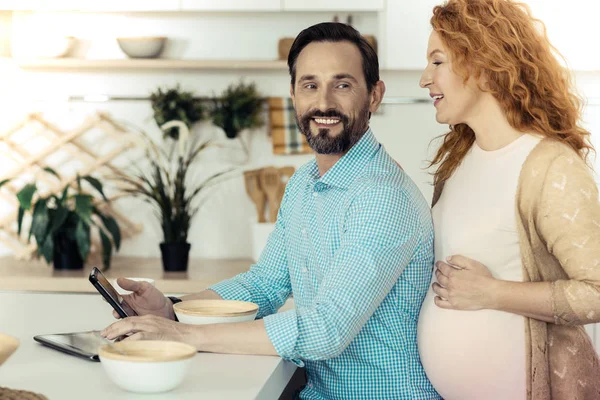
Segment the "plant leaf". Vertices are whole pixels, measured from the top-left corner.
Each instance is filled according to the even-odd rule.
[[[17,221],[18,223],[18,233],[19,237],[21,235],[22,227],[22,223],[24,216],[24,214],[25,210],[21,207],[19,205]]]
[[[60,179],[60,175],[53,169],[50,167],[47,167],[43,168],[44,171],[49,173],[53,175],[59,179]]]
[[[112,217],[107,215],[107,216],[100,214],[101,220],[102,218],[103,223],[109,232],[112,237],[117,251],[120,249],[121,241],[121,234],[120,229],[116,220]]]
[[[92,196],[79,194],[74,196],[75,198],[75,211],[88,225],[90,220],[93,208],[92,203]]]
[[[79,174],[76,175],[76,180],[77,184],[78,192],[81,193],[81,178]]]
[[[17,197],[19,201],[21,207],[27,210],[31,210],[32,200],[33,196],[37,190],[36,184],[27,184],[18,192]]]
[[[64,203],[64,202],[67,198],[69,186],[68,184],[64,189],[60,199],[60,203]]]
[[[102,247],[102,254],[103,264],[106,270],[110,268],[110,264],[112,252],[112,244],[109,238],[108,237],[100,227],[99,231],[101,239]]]
[[[53,235],[60,230],[63,225],[66,221],[69,213],[68,209],[59,205],[58,206],[52,220],[52,224],[50,232]]]
[[[90,242],[90,227],[82,218],[78,218],[77,224],[75,230],[75,240],[77,244],[79,253],[85,263],[85,261],[88,257],[91,245]]]
[[[30,237],[32,233],[36,240],[38,247],[39,252],[41,252],[41,248],[46,240],[46,236],[48,235],[48,226],[50,221],[49,216],[49,211],[47,207],[47,199],[41,197],[35,204],[32,217],[32,222],[30,232]]]
[[[48,264],[49,264],[53,261],[54,251],[54,238],[52,234],[51,234],[46,237],[46,238],[41,249],[41,253],[45,259]]]
[[[0,182],[0,187],[1,187],[5,184],[11,181],[9,180],[11,179],[5,179],[1,181]]]
[[[103,186],[101,182],[97,179],[91,176],[84,176],[83,179],[85,180],[93,186],[101,195],[103,199],[107,202],[109,202],[108,198],[105,195],[103,191]]]

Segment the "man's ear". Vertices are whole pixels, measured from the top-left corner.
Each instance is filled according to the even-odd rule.
[[[379,79],[373,87],[370,95],[370,99],[369,110],[371,113],[375,113],[378,109],[384,97],[386,89],[384,82]]]
[[[290,84],[290,96],[292,100],[294,108],[295,108],[295,98],[294,85],[292,84]]]

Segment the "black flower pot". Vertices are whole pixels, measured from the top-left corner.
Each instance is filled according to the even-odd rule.
[[[79,253],[77,244],[74,240],[70,240],[64,235],[57,235],[55,238],[55,243],[53,255],[53,263],[54,269],[61,270],[79,270],[83,268],[84,263]]]
[[[174,271],[188,271],[189,253],[191,246],[189,243],[161,243],[160,246],[162,257],[163,267],[165,271],[173,272]]]

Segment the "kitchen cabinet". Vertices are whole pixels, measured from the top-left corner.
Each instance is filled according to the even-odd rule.
[[[181,0],[181,11],[281,11],[281,0]]]
[[[371,0],[367,1],[363,0],[283,0],[283,9],[286,11],[333,11],[337,12],[352,11],[380,11],[384,9],[384,0]],[[392,3],[396,0],[389,0],[387,4]]]
[[[431,30],[430,20],[432,15],[433,7],[441,3],[441,0],[388,0],[385,11],[380,17],[380,34],[378,40],[380,41],[379,52],[383,69],[402,70],[422,70],[426,65],[426,52],[428,40]]]
[[[73,11],[96,12],[116,12],[139,11],[178,11],[180,7],[180,0],[112,0],[92,1],[70,0],[0,0],[0,9],[6,10],[25,11],[29,10],[34,11]]]

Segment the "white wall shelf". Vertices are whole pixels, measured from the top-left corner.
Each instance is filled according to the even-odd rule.
[[[45,70],[68,71],[97,70],[200,70],[204,69],[211,70],[221,69],[228,70],[284,70],[288,67],[285,61],[277,60],[191,60],[169,59],[125,59],[103,60],[80,59],[70,58],[64,58],[60,59],[49,59],[15,60],[15,62],[21,69],[28,70]]]

